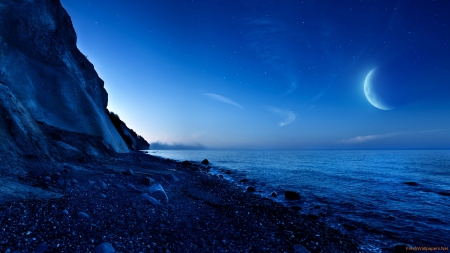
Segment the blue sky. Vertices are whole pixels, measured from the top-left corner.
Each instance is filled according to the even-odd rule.
[[[157,142],[178,148],[195,147],[222,148],[450,148],[450,19],[446,12],[450,7],[450,2],[445,0],[429,1],[370,1],[366,0],[330,1],[230,1],[182,0],[152,1],[61,0],[71,17],[78,36],[78,47],[94,65],[109,94],[108,109],[118,114],[127,124],[151,143]]]

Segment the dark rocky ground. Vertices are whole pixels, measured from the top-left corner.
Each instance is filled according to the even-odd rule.
[[[95,247],[103,242],[109,242],[117,252],[334,252],[360,252],[358,240],[342,233],[311,217],[302,215],[297,211],[283,206],[269,199],[247,192],[225,180],[207,173],[205,166],[198,164],[183,164],[139,153],[119,154],[112,157],[71,163],[28,163],[28,173],[16,176],[19,183],[56,194],[63,194],[61,198],[39,198],[40,192],[30,193],[24,198],[12,202],[6,199],[0,206],[0,252],[45,252],[38,250],[47,248],[46,252],[94,252]],[[168,203],[161,197],[161,192],[152,193],[155,198],[160,200],[161,204],[153,204],[141,196],[153,182],[143,181],[146,176],[162,186],[168,197]]]

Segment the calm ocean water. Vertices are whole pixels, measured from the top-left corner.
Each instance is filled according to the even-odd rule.
[[[358,235],[374,249],[390,246],[394,243],[404,243],[414,246],[441,246],[450,247],[450,196],[439,195],[438,192],[450,191],[450,150],[155,150],[151,150],[149,154],[182,161],[185,160],[200,161],[206,158],[210,161],[213,173],[223,173],[225,169],[233,172],[226,178],[237,182],[244,177],[250,179],[249,183],[264,191],[262,195],[268,195],[274,190],[281,193],[285,190],[294,190],[300,192],[304,198],[299,204],[305,213],[324,214],[325,220],[334,227]],[[408,185],[404,182],[417,182],[416,186]],[[278,196],[279,201],[283,202],[283,197]]]

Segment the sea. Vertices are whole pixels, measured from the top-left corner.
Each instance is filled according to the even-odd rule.
[[[382,252],[396,244],[403,244],[415,247],[442,247],[450,249],[450,188],[450,150],[149,150],[148,154],[181,161],[187,160],[199,162],[205,159],[209,159],[212,174],[221,174],[227,179],[241,186],[243,190],[250,185],[261,191],[256,193],[284,204],[300,206],[302,213],[316,215],[331,226],[341,231],[359,237],[363,243],[363,251]],[[285,190],[298,191],[302,197],[300,201],[293,202],[284,200],[283,194]],[[269,195],[274,191],[280,194],[274,198]],[[246,183],[238,182],[244,178],[249,179]]]

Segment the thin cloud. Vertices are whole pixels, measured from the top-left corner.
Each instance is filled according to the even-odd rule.
[[[444,131],[449,129],[436,129],[434,130],[417,131],[399,132],[388,133],[386,134],[372,135],[358,136],[351,138],[338,141],[338,143],[349,144],[357,144],[386,138],[400,135],[417,134]]]
[[[358,136],[351,138],[342,140],[337,143],[351,144],[355,144],[362,143],[379,139],[381,139],[393,136],[398,135],[398,133],[387,133],[389,134],[372,135]]]
[[[191,145],[189,144],[175,143],[170,143],[172,144],[160,142],[158,141],[159,142],[154,142],[150,144],[150,149],[153,150],[201,150],[206,149],[203,145],[199,144],[195,144]]]
[[[296,119],[297,115],[291,111],[287,110],[282,110],[275,107],[270,106],[266,106],[265,108],[270,111],[274,113],[278,114],[284,117],[286,119],[283,121],[279,122],[279,126],[281,127],[293,122]]]
[[[243,107],[239,104],[232,100],[228,98],[217,94],[209,93],[205,93],[202,95],[204,95],[219,102],[220,102],[232,105],[240,108],[243,109]]]

